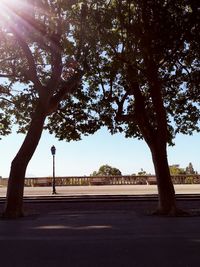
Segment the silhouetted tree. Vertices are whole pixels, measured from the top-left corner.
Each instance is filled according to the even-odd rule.
[[[173,137],[177,132],[190,133],[194,130],[198,130],[199,114],[199,73],[199,16],[198,1],[168,1],[164,0],[104,1],[89,0],[78,2],[83,4],[87,20],[87,27],[85,31],[87,42],[93,45],[87,58],[90,68],[87,73],[88,83],[93,99],[93,106],[100,115],[101,125],[106,125],[112,133],[125,132],[126,137],[133,137],[144,138],[151,152],[157,179],[159,198],[158,214],[176,214],[180,212],[176,206],[175,193],[170,174],[167,157],[167,143],[171,143]],[[74,7],[75,18],[79,13],[79,4]]]
[[[80,139],[81,133],[93,132],[93,121],[85,122],[88,117],[88,109],[86,116],[84,103],[87,98],[84,93],[76,89],[83,89],[81,80],[85,70],[84,62],[86,56],[85,51],[87,50],[82,42],[74,42],[72,36],[73,25],[70,16],[72,6],[75,1],[47,1],[49,0],[39,1],[23,0],[21,1],[7,1],[0,2],[0,76],[1,80],[0,93],[0,106],[4,112],[0,113],[0,134],[6,134],[10,126],[10,119],[12,118],[15,124],[19,124],[19,132],[27,133],[24,142],[12,162],[9,178],[4,216],[11,218],[16,218],[23,215],[23,201],[24,179],[27,166],[37,146],[44,128],[48,128],[51,133],[56,132],[60,139],[75,140]],[[81,16],[82,24],[85,17]],[[60,118],[58,125],[56,118]]]

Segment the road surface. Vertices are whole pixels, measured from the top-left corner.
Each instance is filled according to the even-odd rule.
[[[94,202],[80,202],[50,203],[40,202],[26,203],[26,208],[27,212],[25,217],[18,220],[0,220],[0,266],[5,267],[120,267],[198,267],[200,262],[200,216],[177,217],[159,217],[150,215],[146,211],[157,204],[151,201],[111,202]],[[188,201],[189,209],[195,208],[199,212],[200,201]],[[4,207],[0,205],[1,211]]]
[[[26,216],[18,220],[0,220],[0,266],[7,267],[120,267],[198,267],[200,263],[200,200],[180,201],[181,208],[193,211],[193,215],[185,217],[159,217],[150,215],[148,211],[156,207],[156,201],[137,201],[95,201],[95,196],[93,201],[87,202],[40,202],[34,201],[25,203]],[[58,196],[64,197],[90,195],[129,195],[147,194],[151,195],[157,192],[156,186],[132,186],[101,186],[79,187],[57,187]],[[25,196],[53,196],[51,187],[40,187],[38,188],[25,188]],[[200,185],[175,185],[177,194],[195,194],[200,192]],[[0,188],[0,195],[5,198],[6,188]],[[0,212],[3,212],[3,198],[0,204]]]
[[[60,186],[56,187],[57,195],[55,196],[66,196],[99,195],[97,196],[104,195],[122,195],[120,196],[127,195],[148,195],[157,194],[157,185],[113,185],[109,186],[105,185],[103,186],[99,185],[97,186]],[[24,196],[48,196],[52,195],[52,187],[25,187]],[[200,194],[200,184],[191,185],[189,184],[175,185],[176,194]],[[6,187],[0,187],[0,197],[6,197]]]

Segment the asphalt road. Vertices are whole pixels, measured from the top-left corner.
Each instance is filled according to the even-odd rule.
[[[191,212],[191,216],[181,217],[159,217],[151,215],[151,211],[155,209],[157,205],[157,201],[153,201],[147,198],[146,201],[135,200],[133,201],[100,201],[96,202],[94,197],[93,201],[87,202],[71,202],[67,201],[63,202],[30,202],[25,203],[26,216],[18,220],[0,220],[0,266],[5,267],[101,267],[194,267],[198,267],[200,263],[200,200],[190,200],[178,201],[179,206]],[[30,193],[36,192],[51,195],[51,188],[32,188]],[[80,188],[68,188],[69,192],[63,187],[64,192],[58,194],[75,194],[74,190],[83,190]],[[129,189],[123,186],[112,192],[120,192],[127,195]],[[98,186],[97,191],[103,195],[110,189],[106,187],[102,188]],[[189,187],[189,192],[195,193],[197,188]],[[186,188],[179,187],[179,192],[185,192]],[[149,189],[155,190],[154,186],[148,186]],[[0,205],[0,213],[3,209],[2,202]],[[84,192],[76,191],[77,195]],[[145,188],[139,187],[141,191]],[[134,185],[134,190],[138,192]]]
[[[0,262],[3,267],[83,267],[150,267],[198,267],[200,260],[200,216],[182,217],[158,217],[150,215],[147,211],[154,207],[156,203],[148,202],[102,202],[94,203],[81,203],[43,204],[27,204],[26,208],[27,212],[27,216],[19,220],[12,221],[4,220],[0,220]],[[199,207],[200,201],[197,203],[190,202],[190,207]]]

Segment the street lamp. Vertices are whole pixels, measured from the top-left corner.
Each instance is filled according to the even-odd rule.
[[[55,181],[55,156],[56,150],[55,146],[53,146],[51,147],[51,151],[53,158],[53,174],[52,189],[52,194],[56,194]]]

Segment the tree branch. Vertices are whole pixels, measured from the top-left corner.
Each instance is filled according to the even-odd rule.
[[[61,79],[62,69],[62,54],[61,56],[62,51],[60,42],[61,40],[61,23],[59,19],[57,27],[56,32],[52,33],[52,35],[50,39],[51,60],[52,64],[52,74],[50,79],[47,84],[47,88],[53,93],[53,92],[58,85]]]
[[[14,104],[12,103],[14,102],[4,97],[0,97],[0,99],[10,103],[10,104]]]
[[[48,111],[48,115],[49,115],[57,110],[57,108],[61,100],[63,100],[65,96],[74,92],[78,87],[80,83],[82,77],[84,73],[80,70],[79,70],[67,81],[62,80],[60,87],[58,91],[50,100]]]
[[[117,109],[115,120],[118,122],[120,121],[124,122],[128,122],[136,120],[135,119],[134,114],[122,114],[124,113],[123,111],[124,103],[128,96],[130,95],[128,91],[124,94],[124,95],[121,100],[120,100],[116,98],[115,100],[118,107],[118,111]]]
[[[18,43],[22,50],[23,51],[28,63],[29,68],[26,72],[27,78],[31,81],[32,81],[34,85],[36,90],[38,91],[39,95],[42,95],[43,91],[43,87],[37,75],[37,71],[34,58],[30,49],[28,45],[21,34],[20,33],[14,26],[10,25],[12,31],[15,36]]]
[[[17,77],[16,75],[12,74],[6,74],[0,73],[0,78],[19,78],[19,76]]]
[[[1,59],[0,60],[0,64],[1,64],[9,60],[16,60],[18,58],[14,57],[7,57],[9,58]]]

